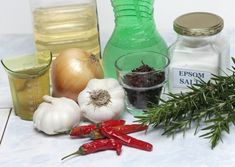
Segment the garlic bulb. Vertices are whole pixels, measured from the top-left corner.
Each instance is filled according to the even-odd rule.
[[[49,135],[53,135],[58,133],[67,131],[71,129],[73,125],[79,123],[81,118],[81,114],[80,109],[77,103],[70,99],[64,97],[60,98],[54,98],[47,95],[43,97],[44,101],[45,102],[41,103],[35,112],[33,116],[33,121],[34,125],[39,131],[43,131],[45,133]]]
[[[124,98],[125,94],[123,89],[121,85],[119,84],[117,80],[113,79],[91,79],[88,83],[86,88],[79,94],[78,98],[78,102],[80,106],[82,113],[83,116],[91,121],[95,123],[97,123],[108,120],[113,119],[116,117],[120,116],[120,115],[124,110]]]

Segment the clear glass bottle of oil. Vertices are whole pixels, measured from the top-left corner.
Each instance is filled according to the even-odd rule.
[[[98,57],[100,57],[100,47],[97,16],[96,4],[96,0],[31,0],[31,3],[33,15],[33,24],[35,37],[35,41],[36,47],[38,51],[49,50],[52,52],[54,58],[63,50],[69,48],[80,48],[92,53]]]

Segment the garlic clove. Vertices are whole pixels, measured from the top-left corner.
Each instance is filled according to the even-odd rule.
[[[41,118],[40,125],[40,130],[47,134],[52,135],[54,135],[55,134],[53,130],[53,126],[51,124],[51,117],[53,117],[53,112],[45,112],[43,118],[42,120]]]
[[[124,101],[125,93],[122,87],[117,87],[111,90],[113,91],[110,91],[110,95],[112,99],[115,98],[113,99],[118,99],[122,98],[123,102]]]
[[[109,112],[111,111],[110,108],[109,104],[108,106],[103,106],[96,109],[96,108],[92,106],[94,105],[88,105],[83,111],[86,111],[84,112],[83,112],[83,116],[91,121],[95,123],[99,123],[107,120],[107,118],[108,118],[112,119],[114,115],[113,112]]]
[[[99,79],[91,79],[88,83],[85,89],[89,89],[87,90],[91,89],[89,90],[100,89],[101,87],[101,85],[99,83]]]
[[[34,126],[39,128],[40,130],[41,126],[41,119],[47,111],[46,110],[46,109],[51,107],[51,104],[49,104],[45,102],[44,102],[42,103],[41,103],[34,113],[33,118],[33,120]]]
[[[59,120],[60,124],[58,124],[58,121],[56,125],[55,123],[54,132],[57,133],[65,131],[68,131],[71,127],[72,122],[70,117],[69,114],[70,116],[69,110],[66,111],[68,111],[67,113],[65,112],[58,113],[60,118]]]
[[[78,101],[80,104],[84,104],[89,103],[90,99],[89,91],[90,90],[86,89],[84,90],[80,93],[78,97]]]
[[[121,87],[118,82],[118,81],[112,78],[107,79],[107,82],[105,84],[105,86],[107,87],[107,91],[108,90],[114,91],[112,90],[115,89],[119,87]]]
[[[115,104],[111,104],[110,108],[114,110],[113,111],[116,113],[114,114],[120,113],[121,114],[125,108],[125,104],[122,99],[115,99],[116,103],[115,101]]]
[[[91,79],[88,83],[86,89],[94,90],[101,89],[102,89],[106,88],[106,90],[111,90],[116,87],[119,86],[120,88],[120,86],[117,80],[116,80],[112,78],[108,78],[106,79]]]

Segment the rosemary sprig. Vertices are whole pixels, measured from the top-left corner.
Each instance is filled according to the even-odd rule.
[[[136,116],[138,122],[156,127],[162,126],[164,129],[163,135],[173,135],[179,132],[184,132],[185,135],[186,130],[193,127],[195,128],[195,135],[200,129],[198,128],[202,127],[201,131],[204,133],[200,137],[210,140],[212,150],[218,143],[222,138],[223,132],[229,133],[230,127],[231,125],[235,125],[235,69],[233,66],[232,75],[228,76],[218,76],[214,75],[209,82],[205,82],[200,79],[200,83],[190,87],[191,91],[186,93],[176,94],[169,94],[169,100],[167,101],[162,100],[162,103],[159,105],[152,105],[144,115],[140,116]],[[235,59],[233,59],[234,64],[235,63]]]

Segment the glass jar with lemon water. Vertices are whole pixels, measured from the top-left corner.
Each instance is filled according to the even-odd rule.
[[[43,52],[39,52],[35,54],[31,54],[24,56],[19,56],[7,58],[2,59],[1,62],[8,75],[12,98],[14,110],[17,116],[18,116],[22,119],[27,120],[32,120],[33,114],[37,107],[43,101],[42,96],[50,94],[49,77],[49,69],[52,59],[51,53],[48,50]]]

